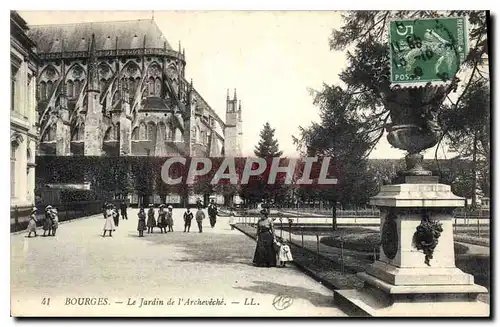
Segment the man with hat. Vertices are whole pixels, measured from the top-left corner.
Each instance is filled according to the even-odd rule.
[[[218,214],[216,205],[213,199],[212,199],[208,207],[208,213],[211,227],[214,228],[216,223],[217,215]]]
[[[184,225],[184,232],[190,232],[191,222],[193,218],[193,213],[191,212],[189,206],[183,216],[185,224]]]
[[[122,219],[127,220],[128,220],[127,211],[127,204],[125,200],[122,200],[120,204],[120,208]]]
[[[35,237],[37,236],[36,231],[36,225],[37,221],[36,217],[37,209],[36,207],[33,207],[31,211],[30,218],[27,229],[28,231],[28,237],[31,237],[31,233],[33,232]]]
[[[198,225],[199,231],[199,233],[202,233],[202,224],[203,220],[205,217],[205,215],[201,207],[199,207],[197,212],[196,213],[196,220]]]

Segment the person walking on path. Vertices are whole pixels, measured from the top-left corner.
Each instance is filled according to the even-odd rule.
[[[211,228],[214,228],[216,223],[217,215],[218,214],[216,205],[214,202],[214,200],[211,200],[211,202],[209,206],[208,207],[208,212],[210,223]]]
[[[112,231],[116,230],[115,229],[115,227],[113,215],[113,209],[111,205],[109,203],[106,209],[106,215],[105,224],[103,229],[104,231],[102,236],[105,237],[107,231],[109,232],[109,236],[112,237]]]
[[[166,227],[167,227],[166,215],[165,206],[166,205],[162,204],[159,207],[158,218],[157,225],[160,229],[162,234],[163,233],[167,233]]]
[[[198,208],[198,211],[196,213],[196,219],[199,230],[199,233],[202,233],[203,229],[202,227],[203,219],[205,219],[205,215],[202,209],[200,208]]]
[[[127,211],[127,204],[125,200],[123,200],[120,204],[120,209],[121,215],[123,220],[128,220]]]
[[[119,214],[118,210],[114,204],[111,204],[113,212],[113,216],[114,222],[116,229],[119,225]]]
[[[235,214],[232,208],[231,208],[229,220],[229,224],[231,228],[231,230],[234,230],[235,218]]]
[[[257,242],[256,249],[254,254],[253,263],[255,266],[262,267],[276,267],[277,256],[274,248],[275,238],[275,233],[272,219],[269,218],[267,210],[263,209],[261,212],[261,216],[257,224]]]
[[[193,218],[193,213],[191,212],[189,206],[184,214],[183,219],[184,217],[184,232],[190,232],[191,222]]]
[[[37,208],[35,207],[34,206],[31,212],[30,217],[30,218],[27,229],[28,233],[28,236],[26,237],[30,238],[31,237],[31,233],[33,232],[35,237],[37,237],[36,228],[37,219],[36,216],[37,212]]]
[[[148,216],[147,221],[148,233],[153,233],[153,228],[156,227],[156,222],[154,208],[153,204],[149,204],[149,207],[147,215]]]
[[[47,236],[46,233],[48,232],[49,237],[50,236],[52,232],[52,224],[51,211],[52,207],[53,206],[49,205],[45,208],[45,215],[43,223],[43,228],[44,234],[43,232],[43,237]]]
[[[167,209],[168,209],[166,213],[166,220],[169,232],[173,232],[174,231],[173,228],[174,223],[173,218],[173,209],[172,205],[169,205]]]
[[[50,213],[52,226],[52,236],[55,236],[58,228],[58,213],[56,208],[52,208]]]
[[[138,225],[137,229],[139,233],[139,237],[144,237],[143,233],[146,228],[146,215],[143,207],[141,205],[141,207],[138,214],[139,222],[138,220]]]

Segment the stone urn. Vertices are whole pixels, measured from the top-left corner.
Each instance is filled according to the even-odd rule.
[[[387,138],[389,143],[396,148],[407,151],[406,160],[406,169],[403,175],[412,176],[428,176],[433,174],[422,166],[423,156],[421,152],[436,145],[443,135],[442,129],[438,122],[438,116],[443,102],[450,90],[457,81],[455,80],[449,85],[433,86],[429,84],[419,88],[394,88],[388,91],[386,106],[389,109],[392,123],[386,126],[388,134]]]

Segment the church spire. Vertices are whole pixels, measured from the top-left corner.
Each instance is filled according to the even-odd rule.
[[[233,100],[236,101],[237,100],[237,96],[236,87],[234,90],[234,96]]]

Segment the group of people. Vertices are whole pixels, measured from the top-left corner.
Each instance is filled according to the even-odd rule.
[[[285,266],[287,262],[293,261],[293,260],[290,248],[285,241],[279,242],[276,237],[273,221],[273,219],[269,218],[269,210],[265,208],[260,211],[261,215],[257,223],[257,243],[253,261],[254,266],[261,267],[268,267]]]
[[[169,205],[165,208],[165,204],[161,204],[159,207],[157,219],[155,214],[154,205],[150,203],[147,215],[144,208],[145,207],[140,207],[138,215],[139,220],[137,229],[140,237],[144,237],[144,232],[146,229],[148,234],[153,233],[153,229],[156,227],[160,228],[161,233],[174,232],[173,207]],[[205,218],[205,215],[202,209],[202,206],[198,205],[198,210],[194,216],[189,207],[187,208],[183,216],[184,224],[184,232],[190,232],[191,224],[194,217],[197,222],[199,233],[203,233],[203,228],[202,223]],[[211,224],[213,228],[215,224]]]
[[[45,214],[43,220],[43,236],[55,236],[58,226],[58,222],[59,222],[57,209],[52,207],[53,206],[49,205],[45,209]],[[27,237],[31,237],[32,232],[36,238],[37,235],[36,230],[38,221],[37,216],[38,209],[35,206],[31,211],[27,229],[28,233]]]
[[[158,214],[158,218],[156,221],[154,206],[153,204],[150,204],[147,214],[147,221],[145,211],[143,207],[141,207],[138,214],[139,220],[138,226],[139,236],[143,237],[143,233],[147,228],[148,234],[153,233],[153,229],[156,227],[160,228],[161,233],[167,233],[167,227],[169,232],[173,232],[173,221],[172,210],[173,208],[170,204],[165,211],[165,204],[160,204]]]

